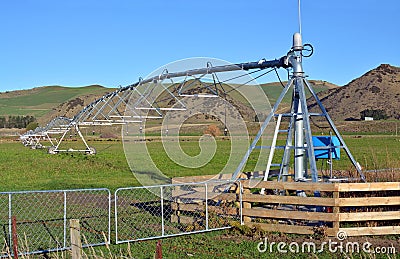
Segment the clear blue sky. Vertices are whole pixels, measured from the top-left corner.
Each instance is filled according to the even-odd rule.
[[[160,66],[179,59],[194,57],[212,57],[234,62],[256,61],[262,58],[272,59],[283,56],[290,48],[292,34],[298,30],[297,0],[273,0],[229,1],[207,0],[196,1],[180,0],[146,0],[142,1],[124,0],[107,1],[101,0],[1,0],[0,5],[0,91],[30,88],[47,85],[80,86],[94,84],[99,84],[109,87],[124,86],[135,82]],[[343,85],[382,63],[400,66],[400,0],[344,0],[326,1],[302,0],[303,42],[313,44],[316,53],[304,62],[304,69],[311,79],[320,79]]]

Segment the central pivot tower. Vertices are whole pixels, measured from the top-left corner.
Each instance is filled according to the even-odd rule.
[[[310,44],[303,45],[300,32],[293,35],[293,42],[292,47],[284,58],[285,65],[292,68],[292,74],[287,83],[270,112],[261,126],[259,131],[249,147],[248,151],[232,176],[232,179],[237,179],[238,175],[242,172],[247,161],[254,149],[268,148],[270,151],[263,180],[267,180],[273,167],[279,167],[278,181],[287,181],[288,177],[292,176],[295,181],[307,181],[318,182],[322,177],[322,173],[318,171],[316,160],[316,152],[324,152],[332,165],[332,157],[338,157],[338,152],[343,149],[357,172],[362,181],[366,181],[361,168],[352,155],[335,125],[310,84],[306,79],[303,69],[302,62],[303,57],[307,57],[311,56],[313,50]],[[315,146],[311,129],[310,120],[312,116],[325,118],[329,125],[333,134],[329,137],[325,137],[328,141],[325,145],[319,146]],[[268,125],[274,119],[276,119],[276,126],[271,146],[259,146],[258,143]],[[290,113],[278,113],[278,109],[284,97],[288,94],[292,88],[292,97]],[[306,88],[310,96],[315,100],[320,112],[310,112],[307,105]],[[283,149],[283,154],[280,163],[276,164],[272,163],[276,149]],[[280,146],[276,145],[279,132],[286,134],[286,138],[285,145]],[[288,119],[288,127],[284,130],[280,129],[282,118]],[[290,168],[293,164],[293,173],[290,173]],[[304,53],[306,51],[312,52],[306,56]],[[330,180],[332,180],[332,167],[331,168]]]

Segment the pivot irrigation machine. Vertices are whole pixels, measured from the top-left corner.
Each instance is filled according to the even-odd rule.
[[[292,46],[286,55],[274,60],[267,60],[263,59],[253,62],[219,65],[215,66],[209,61],[205,63],[207,67],[174,72],[170,72],[166,68],[159,73],[110,93],[96,100],[85,107],[71,119],[60,117],[53,120],[44,127],[40,127],[21,136],[22,143],[35,149],[44,147],[40,142],[45,140],[50,142],[51,146],[48,150],[50,154],[56,154],[62,152],[84,152],[88,154],[95,154],[96,150],[89,146],[80,130],[82,126],[122,125],[137,124],[141,135],[146,120],[168,120],[167,113],[173,111],[177,112],[189,110],[184,98],[212,98],[216,97],[227,98],[227,94],[244,86],[250,86],[255,80],[275,71],[278,76],[277,69],[282,68],[288,70],[288,81],[282,91],[271,109],[260,113],[255,112],[259,119],[258,132],[251,142],[235,170],[231,171],[231,180],[237,180],[244,168],[253,150],[267,150],[263,159],[267,158],[263,180],[267,180],[271,175],[272,171],[277,172],[278,181],[287,181],[290,175],[296,181],[308,181],[317,182],[323,178],[334,182],[332,160],[340,158],[340,151],[343,150],[358,174],[358,179],[366,181],[360,165],[355,160],[346,144],[304,73],[302,63],[303,57],[310,57],[313,53],[313,48],[311,44],[303,44],[301,32],[300,1],[298,3],[299,33],[294,33]],[[331,131],[330,136],[312,136],[311,123],[314,116],[328,123]],[[61,149],[61,144],[72,131],[83,140],[85,148],[81,149]],[[330,166],[328,175],[318,174],[317,159],[325,159]],[[251,74],[252,79],[233,85],[231,89],[227,89],[223,86],[228,82]],[[291,95],[290,111],[282,113],[279,108],[286,95]],[[307,105],[307,93],[315,102],[320,111],[311,113]],[[270,145],[264,145],[262,139],[270,133],[266,129],[272,125],[274,129]],[[273,163],[274,157],[279,149],[284,150],[279,163]],[[283,134],[285,139],[285,145],[277,145],[278,134]],[[226,128],[226,107],[225,105],[224,135],[232,134]],[[339,180],[350,181],[351,177]],[[289,167],[294,168],[294,173],[290,172]],[[165,134],[168,135],[168,121]],[[231,72],[240,71],[240,75]]]
[[[272,108],[260,125],[259,130],[237,168],[232,174],[232,179],[237,179],[252,152],[256,149],[268,149],[269,151],[264,179],[266,181],[273,167],[278,167],[279,171],[278,180],[286,181],[289,174],[290,159],[293,155],[294,181],[305,181],[309,179],[316,183],[319,179],[316,159],[328,159],[332,165],[332,159],[340,159],[340,150],[343,149],[362,180],[366,181],[360,166],[355,160],[329,115],[310,84],[307,80],[302,65],[303,58],[311,56],[314,48],[309,44],[303,44],[301,34],[294,33],[292,46],[287,54],[278,59],[235,64],[218,66],[214,66],[208,61],[207,67],[177,72],[169,72],[165,69],[161,74],[145,79],[140,79],[137,83],[123,87],[98,99],[87,106],[71,119],[61,117],[53,120],[45,127],[36,129],[21,136],[21,140],[27,145],[34,147],[41,147],[40,140],[45,139],[50,140],[51,146],[48,153],[55,154],[61,152],[72,152],[77,151],[92,154],[97,153],[94,148],[89,147],[79,128],[81,126],[116,125],[134,123],[142,123],[147,119],[162,119],[167,111],[181,111],[187,108],[181,97],[201,97],[208,98],[218,96],[224,96],[226,92],[223,87],[223,83],[232,79],[219,80],[223,74],[235,71],[244,71],[248,73],[261,73],[254,78],[256,79],[279,68],[287,69],[292,74]],[[323,118],[328,122],[332,132],[331,136],[318,137],[312,135],[310,117],[318,117]],[[60,145],[71,130],[75,130],[83,141],[86,149],[59,149]],[[257,145],[260,139],[268,125],[275,122],[275,128],[271,146],[266,146]],[[278,109],[285,96],[291,94],[291,107],[289,112],[283,113],[278,113]],[[307,105],[306,89],[318,105],[320,112],[310,112]],[[173,100],[169,102],[157,100],[154,93],[156,87],[161,87],[166,99]],[[283,155],[279,164],[271,163],[277,149],[283,149]],[[194,93],[187,90],[193,82],[199,83],[204,91]],[[285,145],[276,145],[278,134],[286,134]],[[175,78],[185,78],[179,83],[179,87],[171,88]],[[211,75],[214,81],[205,83],[201,80],[206,75]],[[285,118],[288,122],[288,128],[281,129],[282,122]],[[56,141],[50,136],[60,134],[60,138]]]

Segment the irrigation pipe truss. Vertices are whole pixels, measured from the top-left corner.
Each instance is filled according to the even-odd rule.
[[[199,79],[194,77],[200,75],[200,79],[203,75],[214,74],[221,72],[257,70],[255,72],[269,68],[288,68],[292,65],[288,63],[287,56],[277,59],[268,61],[264,59],[256,62],[250,62],[219,66],[213,66],[208,62],[206,68],[202,68],[170,73],[165,70],[159,75],[151,77],[146,79],[142,79],[135,83],[118,89],[113,92],[107,94],[89,104],[76,114],[72,119],[64,117],[58,117],[49,122],[45,127],[38,127],[21,135],[21,139],[24,145],[36,148],[42,147],[39,140],[45,139],[49,140],[52,146],[57,147],[60,141],[54,143],[54,139],[49,135],[58,134],[62,134],[62,140],[70,129],[75,128],[80,133],[78,127],[84,125],[108,125],[123,124],[133,122],[142,122],[143,119],[149,118],[149,116],[144,116],[139,113],[140,109],[144,109],[143,104],[147,104],[147,106],[154,110],[155,114],[154,118],[162,118],[163,115],[161,111],[169,108],[156,107],[155,103],[148,94],[156,85],[164,80],[169,80],[174,78],[183,77],[190,79]],[[133,108],[129,102],[132,95],[139,96]],[[173,93],[167,90],[174,99],[179,102],[179,93]],[[124,109],[129,109],[131,116],[125,116],[124,114]],[[87,150],[78,150],[80,151],[95,152],[88,147],[84,140]]]

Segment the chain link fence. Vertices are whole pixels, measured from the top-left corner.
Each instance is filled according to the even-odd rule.
[[[231,222],[241,220],[241,189],[240,182],[212,182],[177,184],[154,186],[122,188],[115,191],[115,240],[117,244],[126,242],[197,233],[228,228],[231,226]],[[24,255],[66,250],[71,248],[69,219],[79,219],[83,247],[110,244],[111,237],[111,194],[109,189],[101,189],[93,189],[46,191],[0,192],[0,258],[13,256],[12,247],[17,240],[19,255]],[[16,218],[16,225],[12,225],[12,218]],[[17,233],[17,239],[13,239],[13,233]]]
[[[118,189],[115,193],[115,218],[116,244],[126,242],[197,233],[221,229],[229,228],[231,220],[240,220],[241,214],[240,206],[238,196],[240,192],[240,188],[239,183],[223,181],[225,182],[212,182],[198,183],[176,184],[145,187],[135,187]]]
[[[102,245],[110,242],[110,235],[111,195],[109,189],[83,189],[81,190],[39,191],[15,192],[4,192],[0,193],[0,216],[1,236],[0,240],[1,252],[0,257],[8,257],[13,256],[12,251],[13,244],[12,231],[12,217],[16,217],[16,222],[18,249],[20,254],[32,254],[64,250],[70,248],[69,219],[80,219],[82,239],[84,246]]]

